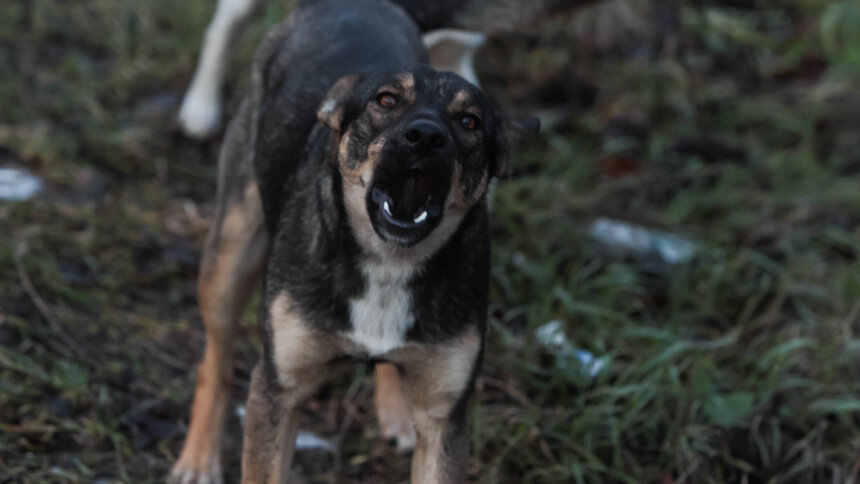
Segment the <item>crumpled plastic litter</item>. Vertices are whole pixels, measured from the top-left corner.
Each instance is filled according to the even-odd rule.
[[[608,357],[597,357],[589,351],[573,346],[569,341],[560,321],[552,320],[540,326],[536,331],[536,338],[539,344],[555,356],[556,367],[562,370],[578,369],[582,374],[595,378],[608,364]]]
[[[700,245],[682,236],[637,226],[629,223],[611,219],[601,218],[592,223],[589,232],[589,236],[613,252],[631,256],[647,262],[657,263],[663,265],[673,265],[691,260],[700,250]]]
[[[32,198],[42,190],[43,184],[39,178],[32,174],[24,170],[12,167],[0,167],[0,201],[25,201]]]

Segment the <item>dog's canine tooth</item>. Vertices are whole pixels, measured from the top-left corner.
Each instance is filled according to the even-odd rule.
[[[427,210],[423,210],[422,213],[413,219],[413,222],[417,224],[424,222],[427,218],[428,214]]]
[[[388,215],[393,217],[393,215],[390,209],[390,207],[388,201],[384,201],[383,204],[383,208]]]

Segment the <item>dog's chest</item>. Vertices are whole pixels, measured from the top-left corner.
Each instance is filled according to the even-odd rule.
[[[413,272],[409,267],[386,264],[366,264],[362,269],[365,280],[365,290],[363,294],[350,301],[350,317],[352,328],[347,337],[360,346],[372,356],[382,355],[403,345],[407,333],[414,323],[414,317],[412,307],[412,296],[408,284]]]

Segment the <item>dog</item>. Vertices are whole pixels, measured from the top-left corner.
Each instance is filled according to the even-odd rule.
[[[553,15],[595,3],[599,0],[389,0],[403,9],[425,34],[424,40],[430,63],[435,68],[454,72],[477,85],[478,81],[473,65],[474,55],[486,41],[486,35],[513,31]],[[186,135],[198,139],[208,138],[218,130],[222,114],[221,90],[225,76],[230,48],[236,41],[244,26],[266,0],[218,0],[216,11],[207,29],[201,55],[190,85],[179,111],[178,119],[180,127]]]
[[[375,362],[376,406],[383,435],[397,440],[399,448],[413,447],[412,483],[463,483],[469,458],[466,406],[483,357],[489,271],[489,232],[485,195],[491,179],[505,177],[509,170],[508,148],[512,134],[537,130],[533,120],[521,125],[496,112],[481,90],[460,76],[430,68],[418,25],[402,7],[384,0],[321,0],[303,3],[267,34],[255,53],[250,91],[230,124],[220,151],[216,216],[203,250],[198,287],[199,304],[206,331],[206,348],[199,370],[188,436],[169,480],[183,484],[221,482],[219,455],[231,380],[231,348],[237,322],[251,294],[263,280],[259,317],[263,344],[262,355],[252,374],[246,413],[242,466],[244,483],[286,482],[298,426],[297,411],[338,361],[357,360]]]

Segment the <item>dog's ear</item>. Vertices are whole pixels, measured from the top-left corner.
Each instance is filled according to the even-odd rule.
[[[321,104],[317,114],[318,120],[335,131],[341,131],[344,118],[346,104],[360,78],[360,75],[348,75],[338,80],[330,89]]]
[[[512,144],[527,136],[538,132],[540,128],[540,120],[536,117],[531,117],[517,120],[509,118],[505,115],[497,114],[496,119],[496,130],[495,137],[490,164],[490,174],[496,178],[503,179],[509,177],[511,172],[510,151]]]

